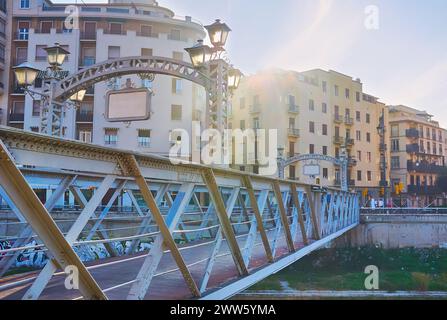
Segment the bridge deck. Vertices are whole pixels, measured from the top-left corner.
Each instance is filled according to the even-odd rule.
[[[89,270],[102,289],[105,290],[109,299],[118,300],[126,299],[131,284],[119,286],[134,280],[147,254],[139,254],[137,255],[106,259],[95,263],[87,264]],[[146,299],[153,300],[173,300],[192,299],[192,296],[179,270],[173,272],[177,267],[169,252],[165,252],[155,277],[149,289]],[[238,274],[227,245],[223,244],[219,254],[209,284],[210,290],[219,288],[237,278]],[[0,299],[21,299],[32,282],[22,284],[22,280],[31,279],[37,276],[37,272],[32,272],[25,275],[17,275],[6,277],[0,280]],[[75,299],[81,297],[76,290],[66,290],[64,286],[65,276],[60,274],[53,277],[39,299],[45,300],[64,299]],[[188,265],[207,258],[213,248],[213,244],[206,245],[182,251],[182,255]],[[254,270],[261,267],[267,263],[264,250],[260,240],[254,249],[249,269]],[[207,261],[202,262],[189,268],[196,282],[200,284]],[[282,236],[278,243],[278,248],[276,254],[276,260],[288,255],[286,240]],[[241,246],[245,243],[246,237],[237,239]],[[295,248],[299,249],[305,247],[298,241]],[[269,238],[273,239],[273,232],[270,232]],[[121,287],[110,290],[117,286]],[[1,288],[7,286],[3,291]]]

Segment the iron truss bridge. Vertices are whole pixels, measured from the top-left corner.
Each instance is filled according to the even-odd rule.
[[[0,242],[8,241],[11,246],[0,249],[0,299],[224,299],[229,298],[341,236],[358,225],[360,211],[358,195],[333,188],[322,194],[312,191],[311,186],[290,181],[253,175],[241,172],[190,164],[174,165],[166,158],[80,143],[4,127],[0,127],[0,194],[9,207],[0,212]],[[39,270],[23,274],[8,275],[18,258],[28,252],[44,254],[48,261]],[[83,253],[99,246],[107,253],[97,259],[82,259]],[[79,287],[67,286],[67,270],[77,270]],[[53,191],[43,204],[37,195],[37,190],[49,185]],[[56,205],[67,195],[76,198],[76,205],[68,208]],[[124,194],[132,199],[132,205],[126,208],[116,205]]]

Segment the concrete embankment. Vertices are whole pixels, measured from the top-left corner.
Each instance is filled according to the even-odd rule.
[[[447,215],[438,214],[364,214],[361,217],[361,224],[356,228],[337,240],[332,244],[336,247],[347,247],[379,246],[385,249],[391,249],[412,247],[417,248],[432,248],[443,247],[447,245]]]

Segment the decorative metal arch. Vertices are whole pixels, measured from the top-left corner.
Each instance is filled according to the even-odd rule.
[[[116,77],[126,75],[144,73],[149,73],[167,75],[185,79],[202,86],[209,90],[210,88],[210,80],[202,73],[194,69],[193,65],[183,61],[163,57],[142,56],[138,57],[129,57],[110,60],[94,65],[58,82],[55,87],[55,91],[53,97],[54,101],[62,103],[81,89],[85,89],[99,82]]]
[[[330,162],[336,165],[342,165],[342,161],[338,158],[333,157],[325,155],[311,154],[306,154],[302,155],[298,155],[285,160],[283,163],[283,167],[288,167],[294,163],[303,161],[312,160],[325,161]]]
[[[299,155],[292,157],[288,159],[278,159],[278,172],[280,178],[284,178],[284,172],[287,167],[295,163],[303,161],[312,160],[325,161],[330,162],[336,165],[339,165],[341,169],[340,171],[341,187],[343,191],[348,191],[348,164],[350,163],[350,159],[346,156],[344,152],[342,152],[342,156],[339,158],[337,158],[325,155],[313,154],[309,154]]]

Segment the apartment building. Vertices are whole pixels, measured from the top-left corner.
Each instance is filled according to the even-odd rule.
[[[388,112],[383,103],[379,102],[377,98],[364,93],[361,81],[334,71],[326,71],[317,69],[304,72],[269,70],[244,78],[233,99],[232,108],[231,127],[245,129],[249,128],[278,129],[278,144],[285,149],[285,157],[291,157],[297,154],[319,154],[339,157],[342,146],[346,146],[349,157],[353,160],[349,168],[349,185],[368,191],[370,195],[377,196],[380,179],[380,141],[377,131],[380,117],[383,111],[388,121]],[[323,186],[340,186],[340,168],[332,163],[321,162],[320,180]],[[306,183],[315,183],[315,178],[303,176],[303,165],[310,162],[301,162],[286,168],[286,178],[296,179]],[[257,166],[239,168],[239,169],[257,172]]]
[[[27,61],[43,71],[47,67],[45,47],[59,43],[71,53],[62,68],[70,73],[113,58],[136,56],[160,56],[189,61],[189,57],[183,49],[191,46],[206,35],[203,26],[189,17],[178,18],[170,9],[159,6],[155,0],[111,0],[106,4],[91,4],[78,1],[77,10],[78,18],[78,28],[67,28],[65,21],[69,13],[65,13],[70,3],[56,4],[48,0],[13,0],[10,10],[12,18],[11,64],[7,68]],[[86,97],[78,109],[67,109],[64,119],[63,128],[64,138],[77,139],[85,142],[157,154],[167,154],[172,144],[171,131],[179,128],[191,131],[192,120],[204,120],[205,94],[203,89],[187,81],[166,76],[156,76],[155,81],[151,83],[136,76],[129,76],[97,84],[88,90]],[[151,103],[151,116],[149,120],[129,123],[110,123],[105,120],[105,96],[107,91],[123,88],[129,78],[135,87],[149,87],[154,93]],[[34,101],[18,87],[10,72],[10,78],[6,85],[9,89],[7,108],[7,125],[37,132],[40,119],[40,101]],[[35,85],[38,90],[42,83],[38,80]]]
[[[7,119],[6,114],[7,116],[8,86],[8,82],[9,74],[7,65],[9,66],[11,42],[10,40],[11,16],[8,12],[12,9],[9,6],[10,2],[7,2],[7,0],[0,0],[0,125],[6,124]]]
[[[436,187],[436,181],[438,176],[446,169],[447,141],[447,131],[441,128],[438,122],[433,120],[433,116],[424,111],[420,111],[403,105],[388,106],[390,119],[389,124],[391,132],[390,144],[391,154],[391,180],[393,186],[403,184],[405,189],[402,195],[394,195],[398,200],[402,199],[404,205],[419,207],[431,205],[442,205],[442,202],[445,197],[443,193],[447,192]]]

